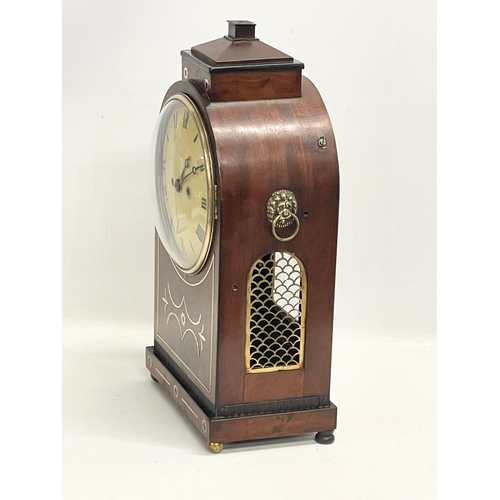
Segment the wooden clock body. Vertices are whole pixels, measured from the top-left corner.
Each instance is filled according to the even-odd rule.
[[[301,74],[303,64],[254,39],[250,22],[230,22],[230,36],[183,52],[183,80],[173,84],[162,101],[178,93],[186,94],[196,105],[207,127],[213,158],[216,193],[216,217],[210,253],[202,269],[196,275],[186,275],[175,265],[156,234],[155,305],[154,346],[146,347],[146,365],[154,379],[162,384],[207,440],[212,451],[220,451],[223,443],[317,432],[316,440],[321,443],[332,443],[338,409],[329,401],[339,194],[339,175],[334,133],[324,104],[314,85]],[[281,239],[297,234],[287,242],[276,239],[266,212],[270,197],[281,190],[292,191],[297,203],[296,218],[290,227],[275,229]],[[296,342],[289,353],[264,335],[255,341],[255,328],[267,331],[266,321],[275,322],[277,317],[282,321],[280,328]],[[268,279],[270,287],[266,292],[269,306],[266,312],[262,293],[256,300],[255,291],[262,279]],[[286,361],[295,354],[296,362],[286,366],[281,362],[269,362],[273,349]],[[233,49],[232,61],[220,61]]]

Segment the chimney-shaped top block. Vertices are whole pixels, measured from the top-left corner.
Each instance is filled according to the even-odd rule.
[[[233,41],[242,40],[250,41],[251,40],[259,40],[255,38],[255,23],[250,21],[242,20],[228,20],[228,33],[227,38]]]

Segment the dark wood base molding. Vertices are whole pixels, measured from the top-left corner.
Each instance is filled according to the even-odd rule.
[[[187,375],[159,343],[155,341],[153,349],[149,347],[145,350],[151,349],[154,354],[162,365],[170,371],[183,387],[204,411],[204,413],[211,417],[216,416],[216,407],[191,380]]]
[[[210,418],[227,418],[245,416],[249,416],[307,410],[330,407],[331,403],[328,396],[316,396],[269,401],[254,403],[249,403],[234,405],[214,405],[200,390],[179,367],[176,363],[161,346],[160,344],[155,342],[154,349],[154,353],[160,361],[181,383],[184,388],[199,405]]]
[[[175,376],[163,364],[155,354],[153,347],[146,347],[146,365],[153,379],[162,385],[181,409],[202,434],[206,440],[210,450],[214,452],[220,452],[224,443],[290,436],[313,432],[317,432],[316,441],[318,442],[318,434],[333,441],[333,431],[336,427],[337,415],[337,407],[331,403],[324,407],[313,409],[309,409],[252,415],[225,417],[220,416],[216,417],[208,415],[195,400]]]
[[[250,403],[238,405],[230,405],[217,407],[217,417],[233,417],[259,415],[273,413],[279,413],[293,411],[299,411],[330,407],[331,403],[328,397],[324,396],[315,396],[311,397],[307,397],[255,403]]]

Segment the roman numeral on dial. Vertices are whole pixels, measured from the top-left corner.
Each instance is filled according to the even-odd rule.
[[[203,197],[202,196],[201,203],[201,207],[205,210],[207,210],[207,199]]]
[[[203,242],[205,238],[205,232],[203,228],[202,228],[199,223],[196,230],[196,233],[201,243],[203,243]]]
[[[186,130],[188,123],[188,119],[189,121],[190,114],[188,110],[185,110],[184,112],[182,125]]]

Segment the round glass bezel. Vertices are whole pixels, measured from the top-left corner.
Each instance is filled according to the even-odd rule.
[[[176,93],[166,100],[161,110],[153,131],[150,150],[150,169],[152,197],[156,228],[161,241],[172,260],[179,270],[187,274],[193,275],[201,271],[208,257],[213,237],[215,213],[214,201],[215,197],[215,187],[213,169],[213,158],[212,149],[204,121],[195,103],[186,94]],[[172,115],[170,108],[175,101],[179,102],[187,108],[191,116],[195,121],[201,143],[205,165],[207,188],[207,224],[204,239],[201,250],[196,259],[191,265],[185,265],[178,256],[184,254],[177,244],[172,232],[172,228],[169,222],[169,215],[164,193],[163,156],[167,127]]]

